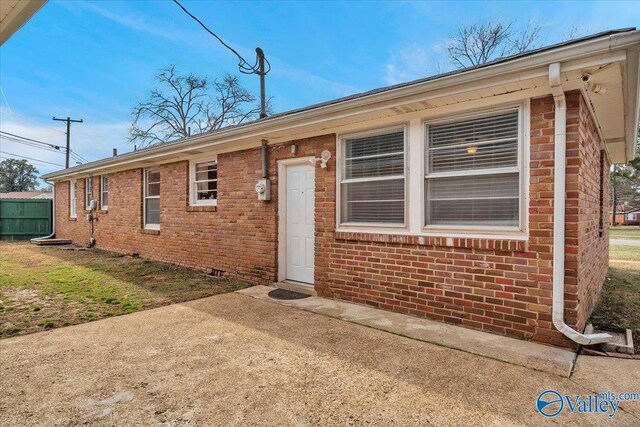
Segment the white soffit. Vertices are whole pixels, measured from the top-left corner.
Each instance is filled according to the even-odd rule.
[[[46,0],[0,0],[0,45],[2,45],[32,17],[46,2]]]

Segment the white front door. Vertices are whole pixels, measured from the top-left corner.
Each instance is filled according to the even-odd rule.
[[[314,201],[315,179],[315,168],[307,162],[297,165],[290,165],[286,167],[286,232],[286,279],[310,284],[314,283]]]

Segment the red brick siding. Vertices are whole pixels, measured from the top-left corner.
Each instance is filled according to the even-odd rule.
[[[607,217],[610,185],[609,162],[605,154],[603,167],[601,170],[601,150],[600,139],[596,127],[584,98],[580,96],[579,111],[579,141],[578,188],[579,198],[578,213],[579,217],[578,228],[578,288],[577,325],[579,330],[583,330],[594,307],[606,275],[608,265],[609,245],[609,233]],[[600,196],[601,180],[604,193]]]
[[[527,241],[480,239],[454,239],[336,232],[336,184],[335,161],[330,161],[328,169],[316,169],[315,288],[320,296],[346,300],[392,311],[454,323],[491,332],[565,346],[575,345],[553,328],[551,316],[552,290],[554,105],[552,97],[531,100],[531,114],[529,236]],[[272,180],[272,202],[258,202],[254,189],[255,183],[260,176],[260,149],[219,154],[218,208],[188,208],[188,162],[178,162],[161,165],[161,229],[159,234],[146,234],[142,229],[142,169],[110,174],[109,213],[98,213],[96,236],[98,247],[123,252],[137,252],[146,257],[202,269],[218,269],[262,283],[277,280],[277,205],[278,193],[277,160],[291,157],[288,143],[270,147],[269,175]],[[567,94],[568,102],[566,297],[565,318],[570,325],[581,329],[592,307],[606,267],[606,237],[600,238],[593,222],[599,200],[599,182],[592,177],[595,158],[599,159],[597,135],[579,92]],[[68,222],[68,182],[56,184],[58,236],[84,241],[88,239],[89,224],[80,216],[77,222]],[[295,142],[299,147],[298,156],[319,155],[324,148],[330,150],[335,159],[336,139],[334,134]],[[96,176],[94,194],[98,195],[99,180]],[[83,182],[79,179],[78,192],[83,195]],[[599,247],[584,247],[597,240]]]
[[[77,179],[76,206],[77,204],[76,218],[70,218],[70,181],[65,181],[56,183],[55,191],[56,217],[56,236],[71,239],[75,242],[88,243],[90,235],[90,223],[86,221],[84,216],[85,208],[84,199],[85,183],[85,179]]]

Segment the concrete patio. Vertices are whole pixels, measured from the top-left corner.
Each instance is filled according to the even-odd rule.
[[[535,409],[536,398],[542,390],[553,389],[565,394],[583,394],[605,391],[636,391],[640,380],[639,361],[580,356],[571,379],[424,342],[236,293],[227,294],[74,326],[0,341],[0,412],[5,425],[221,425],[528,425],[549,424]],[[640,402],[624,402],[615,416],[563,413],[553,421],[561,425],[636,425],[640,422]]]
[[[279,300],[269,297],[269,292],[275,288],[264,286],[254,286],[236,292],[263,300],[277,303],[392,333],[398,335],[510,363],[567,377],[571,375],[577,355],[569,350],[516,339],[425,319],[381,310],[366,306],[313,296],[302,299],[286,300]]]

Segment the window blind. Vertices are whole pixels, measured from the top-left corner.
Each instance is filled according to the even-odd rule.
[[[346,223],[376,223],[403,224],[405,213],[405,181],[404,130],[355,138],[348,138],[343,140],[343,159],[341,185],[341,222]]]
[[[476,225],[517,226],[519,222],[519,177],[517,173],[496,175],[442,178],[435,178],[427,180],[427,196],[429,203],[429,218],[431,224]]]
[[[496,116],[480,118],[454,123],[430,126],[428,146],[429,156],[429,173],[458,171],[516,166],[518,158],[518,111],[514,111]]]
[[[496,226],[518,226],[520,215],[520,175],[518,167],[519,145],[519,110],[504,113],[449,123],[428,126],[426,192],[426,224],[443,225]]]

